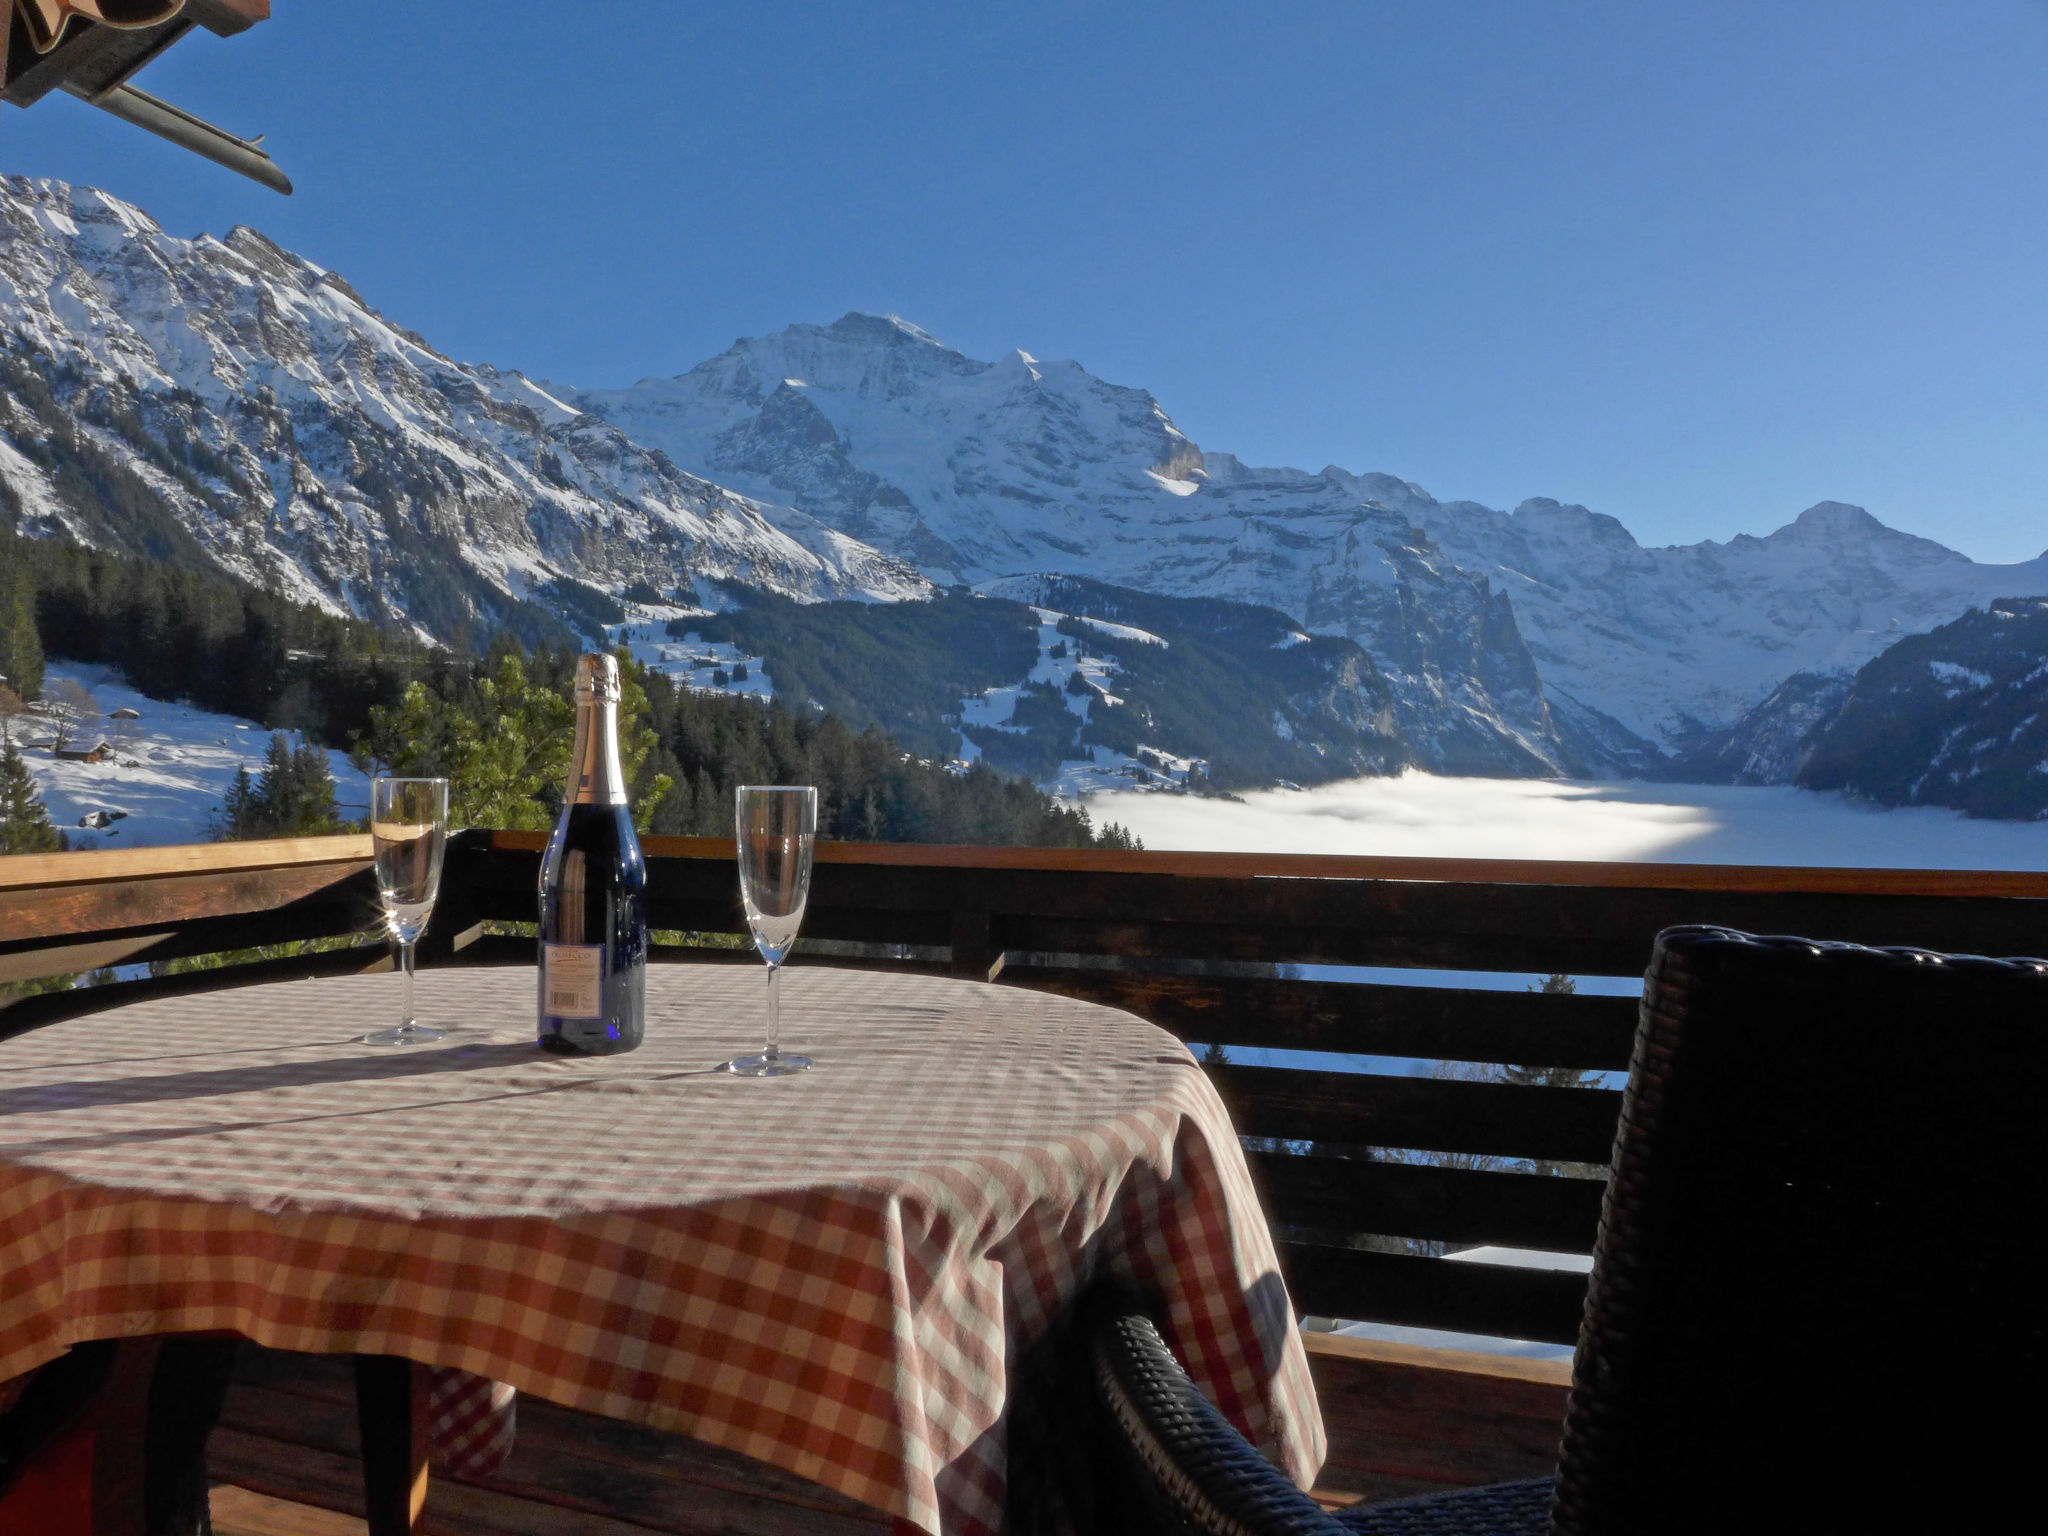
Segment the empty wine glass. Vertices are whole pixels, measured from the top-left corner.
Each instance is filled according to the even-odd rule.
[[[817,818],[817,793],[814,787],[742,786],[736,792],[736,834],[743,906],[756,944],[768,967],[766,1048],[761,1054],[728,1061],[724,1069],[743,1076],[770,1077],[804,1072],[813,1066],[810,1058],[780,1052],[777,979],[782,964],[797,938],[808,896]]]
[[[448,824],[448,779],[379,777],[372,784],[370,827],[373,839],[376,875],[388,931],[398,945],[405,982],[403,1015],[398,1026],[361,1037],[364,1043],[376,1045],[408,1045],[441,1039],[445,1029],[419,1024],[413,1011],[414,948],[428,921],[438,891]]]

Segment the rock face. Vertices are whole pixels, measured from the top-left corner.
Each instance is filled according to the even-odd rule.
[[[930,586],[910,566],[794,509],[767,507],[688,473],[601,420],[579,414],[517,374],[454,361],[368,307],[343,279],[245,229],[189,240],[169,236],[144,212],[106,194],[47,181],[0,177],[0,509],[23,528],[168,555],[198,553],[232,572],[337,611],[410,623],[443,640],[517,618],[534,589],[563,576],[608,589],[643,580],[665,591],[724,576],[801,597],[922,595]]]
[[[616,390],[554,390],[694,471],[768,501],[786,501],[949,582],[1069,574],[1161,594],[1223,598],[1283,610],[1315,632],[1348,636],[1371,653],[1392,691],[1405,733],[1426,765],[1455,772],[1660,774],[1712,754],[1717,740],[1796,672],[1844,678],[1902,636],[1926,630],[2005,593],[2048,591],[2048,557],[2017,566],[1986,566],[1838,503],[1821,503],[1767,537],[1644,549],[1615,518],[1538,498],[1506,512],[1467,502],[1439,502],[1415,484],[1384,474],[1251,467],[1189,441],[1148,392],[1105,384],[1074,362],[1044,363],[1020,351],[996,363],[973,361],[902,320],[857,314],[746,340],[683,375]]]

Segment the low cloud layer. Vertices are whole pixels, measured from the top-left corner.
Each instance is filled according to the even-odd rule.
[[[2048,824],[1976,821],[1939,809],[1879,810],[1830,795],[1783,788],[1447,778],[1411,772],[1400,777],[1353,780],[1309,790],[1261,791],[1234,802],[1126,792],[1090,796],[1086,803],[1095,820],[1123,823],[1153,849],[1923,868],[2048,869]]]

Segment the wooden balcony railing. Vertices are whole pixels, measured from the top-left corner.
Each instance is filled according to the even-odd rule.
[[[1344,1056],[1625,1071],[1636,1014],[1634,998],[1301,978],[1298,967],[1639,976],[1657,930],[1681,922],[1997,955],[2048,951],[2048,874],[1157,853],[822,843],[798,961],[937,970],[1062,992],[1127,1008],[1202,1046],[1315,1053],[1302,1067],[1224,1062],[1209,1066],[1246,1139],[1292,1294],[1303,1312],[1569,1344],[1575,1337],[1585,1278],[1570,1272],[1438,1260],[1432,1250],[1484,1244],[1586,1253],[1593,1245],[1603,1180],[1523,1171],[1529,1163],[1605,1165],[1620,1103],[1617,1091],[1340,1070]],[[372,934],[378,921],[367,837],[0,859],[0,983]],[[423,964],[529,962],[533,941],[506,927],[533,921],[541,835],[470,830],[452,842]],[[743,933],[732,845],[725,840],[646,838],[654,928],[690,942],[656,944],[655,959],[757,961],[718,937]],[[0,1037],[137,996],[290,975],[388,967],[385,951],[372,946],[243,957],[217,968],[23,997],[0,1009]],[[1418,1366],[1398,1350],[1330,1347],[1319,1351],[1318,1370],[1401,1374]],[[1503,1367],[1526,1432],[1530,1401],[1563,1391],[1557,1371]],[[1325,1398],[1345,1401],[1345,1381],[1329,1378]],[[1474,1476],[1522,1470],[1497,1458]],[[1335,1458],[1346,1455],[1341,1424],[1331,1424]]]

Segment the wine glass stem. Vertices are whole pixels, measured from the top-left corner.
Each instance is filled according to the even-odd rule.
[[[411,941],[401,941],[401,960],[404,977],[404,1006],[401,1027],[410,1029],[416,1021],[414,1006],[415,943]]]
[[[767,1060],[779,1059],[779,1002],[777,980],[781,965],[771,963],[768,968],[767,985],[767,1035],[764,1055]]]

